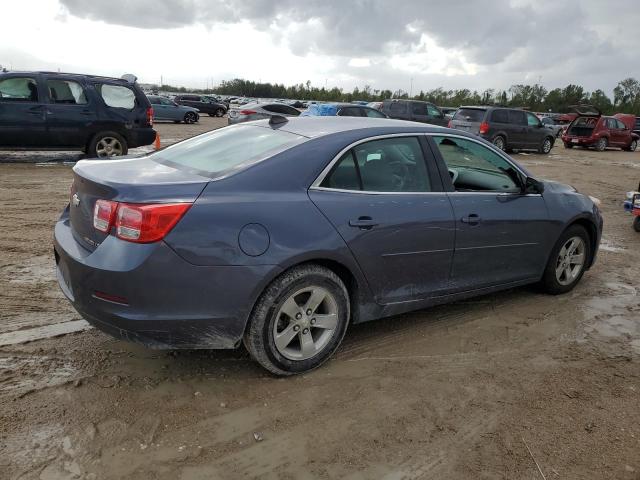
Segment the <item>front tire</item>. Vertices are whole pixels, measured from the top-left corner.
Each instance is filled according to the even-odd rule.
[[[633,152],[636,150],[637,146],[637,140],[634,139],[627,148],[624,149],[631,152]]]
[[[110,131],[97,133],[91,140],[87,149],[87,155],[91,158],[106,158],[125,155],[128,153],[128,146],[124,137],[116,132]]]
[[[184,123],[187,124],[192,124],[196,122],[197,120],[196,114],[192,112],[189,112],[185,114],[184,119]]]
[[[215,115],[216,117],[220,117],[224,116],[225,112],[222,108],[219,108],[215,110]]]
[[[328,359],[340,345],[346,331],[350,316],[350,308],[348,291],[340,278],[331,270],[315,264],[309,264],[295,267],[284,273],[271,283],[260,297],[251,315],[244,339],[244,343],[251,356],[266,369],[276,375],[284,376],[307,372],[318,367]]]
[[[549,154],[551,150],[553,147],[553,139],[550,137],[545,137],[542,142],[538,150],[539,153],[544,154]]]
[[[551,253],[541,281],[541,286],[547,293],[555,295],[569,292],[575,287],[582,277],[590,259],[590,238],[585,228],[579,225],[573,225],[564,231],[556,243]]]

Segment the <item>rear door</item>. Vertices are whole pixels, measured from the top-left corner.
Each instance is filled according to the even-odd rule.
[[[423,102],[410,102],[411,112],[411,120],[424,123],[429,123],[430,118],[427,109],[427,104]]]
[[[631,142],[628,137],[628,133],[624,124],[624,123],[617,119],[613,118],[609,118],[610,125],[611,137],[615,143],[616,146],[622,147],[627,145]]]
[[[465,291],[539,278],[545,266],[553,239],[547,238],[549,219],[543,196],[539,194],[525,194],[521,186],[523,174],[504,157],[486,145],[469,138],[450,135],[434,136],[430,138],[437,156],[448,175],[443,175],[447,187],[452,190],[449,194],[455,215],[455,250],[452,267],[451,279],[456,291]]]
[[[24,75],[4,75],[0,77],[0,147],[30,147],[47,146],[49,139],[46,128],[45,106],[43,100],[45,96],[40,77],[36,75]]]
[[[518,110],[508,110],[508,115],[509,123],[505,125],[505,130],[508,136],[507,143],[510,148],[529,148],[528,139],[528,122],[524,111]]]
[[[362,141],[343,151],[329,171],[310,188],[309,196],[331,222],[348,245],[366,276],[375,294],[376,301],[381,304],[412,301],[440,294],[449,290],[449,272],[453,255],[454,223],[453,212],[448,198],[442,187],[433,159],[421,135],[403,135]]]
[[[46,107],[46,122],[49,133],[51,146],[63,146],[74,147],[85,146],[88,138],[88,133],[97,120],[96,106],[94,102],[90,101],[83,84],[76,79],[54,76],[44,77],[48,100]]]

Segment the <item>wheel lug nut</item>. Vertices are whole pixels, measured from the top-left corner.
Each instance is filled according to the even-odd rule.
[[[293,330],[297,332],[298,330],[299,332],[300,327],[297,325],[296,324],[293,328]]]
[[[306,313],[307,315],[311,315],[312,314],[312,310],[311,309],[307,309]]]
[[[314,318],[312,318],[310,322],[312,326],[313,325],[316,323],[316,319]]]
[[[296,315],[296,319],[298,319],[298,320],[302,318],[302,314],[301,313],[297,313]]]
[[[309,331],[308,328],[304,328],[306,329],[303,329],[302,333],[306,335]]]

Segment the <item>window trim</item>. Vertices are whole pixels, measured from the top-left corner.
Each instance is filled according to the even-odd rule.
[[[414,192],[376,191],[341,189],[320,186],[326,177],[331,173],[336,163],[349,151],[358,145],[372,141],[403,137],[413,137],[418,139],[425,163],[427,174],[433,176],[434,174],[439,177],[439,170],[436,164],[431,168],[429,166],[424,144],[420,139],[425,137],[430,134],[423,132],[414,132],[410,133],[401,133],[378,135],[361,139],[350,144],[338,152],[338,153],[319,174],[309,188],[309,190],[348,193],[353,193],[371,195],[409,195],[442,194],[447,193],[439,178],[429,179],[432,181],[439,180],[437,187],[442,188],[437,191],[422,192],[418,191]],[[429,153],[433,154],[429,145]],[[437,164],[438,160],[434,157],[434,160]]]
[[[525,179],[531,177],[527,173],[501,150],[497,148],[488,142],[478,140],[474,138],[456,134],[446,133],[427,133],[426,135],[429,140],[430,147],[437,162],[441,177],[443,176],[442,168],[446,168],[446,164],[439,150],[432,137],[447,137],[456,138],[473,142],[492,151],[508,163]],[[503,197],[508,196],[542,196],[541,193],[507,192],[499,191],[456,191],[452,183],[447,170],[447,174],[448,182],[442,179],[443,185],[447,188],[451,188],[451,190],[447,190],[447,194],[468,195],[499,195]]]

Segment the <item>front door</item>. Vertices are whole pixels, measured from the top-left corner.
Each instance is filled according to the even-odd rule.
[[[46,129],[45,111],[42,101],[42,92],[37,77],[13,76],[0,76],[0,147],[32,147],[47,146],[48,141]]]
[[[455,216],[456,237],[451,280],[457,292],[506,284],[523,280],[535,280],[541,277],[550,249],[550,239],[544,237],[549,220],[544,200],[541,194],[524,194],[522,190],[522,175],[515,166],[490,148],[471,139],[452,136],[433,136],[434,146],[447,169],[453,185],[453,191],[449,193]]]
[[[448,197],[444,192],[431,155],[424,157],[425,141],[417,136],[400,136],[359,143],[342,155],[328,175],[308,191],[310,198],[331,222],[347,244],[365,274],[379,305],[418,300],[450,291],[449,274],[453,255],[454,233],[454,216]]]
[[[84,88],[80,83],[74,80],[56,77],[46,79],[46,86],[49,102],[45,107],[48,132],[51,146],[62,146],[73,147],[84,146],[87,141],[87,131],[96,120],[96,107],[89,104]]]
[[[541,145],[543,140],[549,133],[540,120],[536,115],[530,112],[526,112],[528,126],[527,131],[526,139],[528,148],[535,149],[539,148]]]

